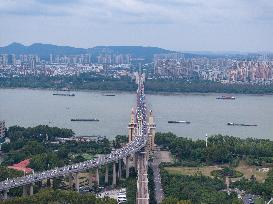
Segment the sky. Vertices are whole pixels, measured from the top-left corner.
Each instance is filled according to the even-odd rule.
[[[238,51],[242,52],[273,51],[273,0],[0,0],[0,46],[4,46],[16,41],[28,45],[38,42],[87,48],[99,45],[132,45],[155,46],[178,51]]]

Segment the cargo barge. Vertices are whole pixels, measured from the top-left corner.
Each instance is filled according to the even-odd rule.
[[[230,122],[226,124],[229,126],[259,126],[256,124],[248,124],[234,123]]]
[[[188,121],[168,121],[168,123],[179,123],[190,124],[190,122]]]
[[[115,96],[115,94],[104,94],[104,96]]]
[[[98,122],[100,120],[98,119],[71,119],[71,121],[91,121]]]
[[[59,93],[53,93],[53,96],[75,96],[75,94],[71,94]]]
[[[222,97],[218,97],[215,99],[229,100],[233,100],[237,99],[233,96],[220,96]]]

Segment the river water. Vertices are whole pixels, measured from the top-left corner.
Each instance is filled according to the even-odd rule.
[[[11,89],[0,89],[0,119],[5,120],[7,126],[18,125],[27,127],[42,124],[61,127],[70,128],[78,135],[97,135],[106,136],[112,138],[119,134],[127,134],[127,126],[129,121],[131,108],[135,105],[135,93],[124,93],[118,92],[114,97],[104,96],[104,92],[87,92],[81,91],[75,92],[76,97],[56,96],[52,96],[53,92],[49,90]],[[166,132],[173,132],[179,136],[187,137],[195,139],[200,138],[204,138],[206,133],[209,135],[216,134],[224,134],[236,136],[243,138],[250,137],[273,139],[273,95],[267,95],[262,96],[254,95],[235,95],[237,100],[215,100],[220,94],[174,94],[170,95],[164,94],[147,94],[147,101],[148,107],[152,109],[154,114],[157,127],[157,131]],[[100,120],[99,122],[71,122],[70,118],[96,118]],[[250,124],[258,124],[257,127],[226,126],[228,122],[232,122]],[[169,124],[167,120],[186,120],[192,122],[188,125],[184,124]]]

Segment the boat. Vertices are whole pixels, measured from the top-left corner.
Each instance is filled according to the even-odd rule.
[[[233,96],[222,96],[220,97],[215,98],[217,99],[230,100],[235,100],[235,97]]]
[[[98,119],[71,119],[71,121],[93,121],[98,122],[100,120]]]
[[[71,119],[71,121],[94,121],[98,122],[100,120],[98,119]]]
[[[168,121],[168,123],[179,123],[190,124],[190,122],[188,121]]]
[[[70,91],[70,89],[66,87],[64,88],[59,89],[62,91]]]
[[[60,93],[53,93],[54,96],[75,96],[75,94],[74,93],[70,94]]]
[[[104,94],[104,96],[115,96],[115,94]]]
[[[259,126],[256,124],[246,124],[236,123],[228,122],[227,125],[232,126]]]

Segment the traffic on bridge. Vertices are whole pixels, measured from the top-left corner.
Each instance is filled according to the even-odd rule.
[[[148,139],[147,114],[147,110],[145,101],[144,86],[144,79],[140,76],[138,82],[137,97],[136,101],[137,101],[136,115],[137,127],[136,135],[131,142],[122,148],[112,151],[110,154],[102,156],[98,158],[62,167],[49,170],[28,175],[21,177],[13,178],[0,182],[0,190],[7,194],[8,190],[17,187],[28,185],[40,181],[47,179],[55,178],[68,175],[72,173],[76,173],[95,168],[111,163],[119,161],[121,159],[129,157],[129,156],[141,151],[146,146]]]

